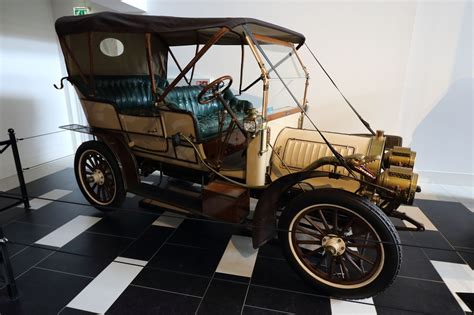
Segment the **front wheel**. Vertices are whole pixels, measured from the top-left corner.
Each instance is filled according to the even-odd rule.
[[[78,185],[86,199],[94,206],[101,211],[109,211],[107,207],[119,207],[124,201],[126,194],[121,172],[118,164],[114,156],[109,149],[103,142],[97,141],[88,141],[81,144],[76,152],[74,164],[75,174]]]
[[[363,198],[347,191],[328,188],[306,192],[294,198],[283,212],[279,222],[279,238],[281,242],[283,251],[287,259],[299,275],[319,290],[330,296],[352,299],[359,299],[373,296],[387,288],[395,279],[401,265],[401,250],[399,237],[393,225],[385,214],[375,205]]]

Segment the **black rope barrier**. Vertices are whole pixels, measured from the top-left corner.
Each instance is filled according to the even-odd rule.
[[[54,159],[46,162],[41,163],[31,166],[23,168],[23,171],[27,171],[38,167],[52,163],[57,161],[68,157],[73,156],[76,154],[74,153],[72,154],[71,154],[57,158]]]
[[[387,241],[371,240],[363,238],[351,238],[351,240],[369,242],[375,244],[382,244],[402,246],[425,249],[459,253],[474,254],[474,251],[451,249],[413,244],[389,242]],[[236,223],[224,221],[217,219],[210,219],[187,216],[184,219],[191,221],[209,222],[217,224],[221,224],[235,227],[244,228],[250,230],[263,227],[259,225],[244,223]],[[104,206],[97,206],[101,209],[115,211],[124,211],[137,214],[142,214],[157,215],[157,213],[143,209],[143,208],[139,210],[127,208]],[[92,205],[85,203],[61,200],[54,199],[37,196],[30,196],[33,198],[41,200],[88,207],[91,207]],[[306,234],[305,232],[281,229],[275,226],[275,232]],[[183,216],[161,213],[159,217],[166,217],[179,219],[183,219]],[[18,196],[15,194],[3,192],[0,193],[0,197],[5,196]],[[164,207],[158,207],[164,210],[174,211]]]
[[[22,141],[36,138],[49,135],[60,133],[67,131],[71,131],[69,130],[59,130],[61,131],[57,131],[45,133],[31,136],[21,138],[17,138],[17,141]]]

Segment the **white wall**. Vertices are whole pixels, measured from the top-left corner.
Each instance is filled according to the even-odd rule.
[[[208,1],[165,1],[148,0],[148,15],[202,16],[245,16],[257,18],[285,26],[305,34],[308,43],[342,90],[374,129],[382,129],[389,133],[402,135],[408,145],[418,152],[417,169],[423,173],[422,181],[435,181],[440,180],[455,184],[473,184],[473,109],[472,92],[473,86],[472,55],[472,3],[468,1],[346,1],[234,1],[230,0]],[[301,51],[311,73],[310,107],[309,114],[321,129],[348,132],[365,132],[364,128],[345,106],[344,102],[303,47]],[[204,64],[230,69],[228,64],[238,57],[238,52],[225,58],[210,58]],[[199,76],[206,77],[205,66],[197,67]],[[238,67],[230,74],[238,79]]]
[[[375,129],[383,129],[388,133],[401,134],[418,153],[417,168],[433,178],[438,174],[465,175],[466,182],[473,178],[473,128],[472,3],[466,1],[263,1],[221,0],[217,1],[147,0],[148,15],[201,16],[248,16],[280,24],[305,34],[310,45],[346,95]],[[94,12],[106,10],[90,1],[74,0],[0,0],[1,30],[0,134],[12,125],[23,136],[56,130],[57,125],[73,122],[81,122],[81,109],[71,87],[59,92],[50,86],[65,74],[62,56],[59,52],[53,27],[55,18],[70,14],[73,6],[87,4]],[[311,73],[310,100],[310,114],[320,128],[348,132],[360,132],[365,130],[347,108],[341,98],[303,47],[301,51]],[[21,146],[24,164],[29,165],[49,160],[72,152],[75,138],[61,134]],[[237,79],[239,51],[225,57],[210,55],[198,66],[196,76],[218,76],[207,69],[221,66]],[[13,164],[0,155],[0,178],[13,173]]]
[[[474,86],[473,73],[473,35],[472,2],[419,2],[417,8],[417,17],[413,32],[408,69],[403,92],[400,121],[401,131],[404,136],[418,152],[417,162],[423,177],[435,182],[455,182],[459,184],[474,185],[474,133],[473,90]]]
[[[19,0],[0,0],[0,139],[7,139],[7,128],[15,128],[18,137],[25,137],[60,130],[56,127],[70,122],[70,117],[65,101],[64,91],[58,91],[53,88],[53,83],[58,83],[62,73],[51,8],[49,0],[37,0],[33,1]],[[52,160],[73,153],[73,143],[69,132],[61,133],[40,138],[22,141],[19,145],[23,166],[26,167]],[[0,178],[8,177],[16,173],[10,149],[0,156]]]

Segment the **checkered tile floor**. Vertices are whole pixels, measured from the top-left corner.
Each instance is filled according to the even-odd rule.
[[[257,250],[252,249],[249,232],[240,228],[207,221],[197,221],[166,212],[139,208],[140,197],[129,194],[122,210],[107,214],[82,204],[86,203],[77,186],[72,169],[66,169],[28,184],[29,194],[58,201],[31,200],[32,210],[27,213],[19,206],[0,213],[0,222],[10,242],[8,247],[20,295],[18,300],[10,301],[4,291],[0,291],[0,314],[82,314],[95,313],[118,314],[372,314],[471,314],[474,308],[474,214],[461,203],[436,200],[416,200],[415,206],[403,208],[426,224],[427,232],[400,232],[403,243],[423,246],[427,248],[404,246],[403,264],[398,278],[388,290],[371,299],[354,302],[325,298],[309,287],[292,271],[282,256],[277,242],[272,242]]]

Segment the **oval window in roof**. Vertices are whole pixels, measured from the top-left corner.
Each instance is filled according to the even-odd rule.
[[[107,56],[112,57],[116,57],[122,55],[124,51],[124,47],[123,43],[119,40],[114,38],[104,38],[100,43],[100,48],[101,52]]]

